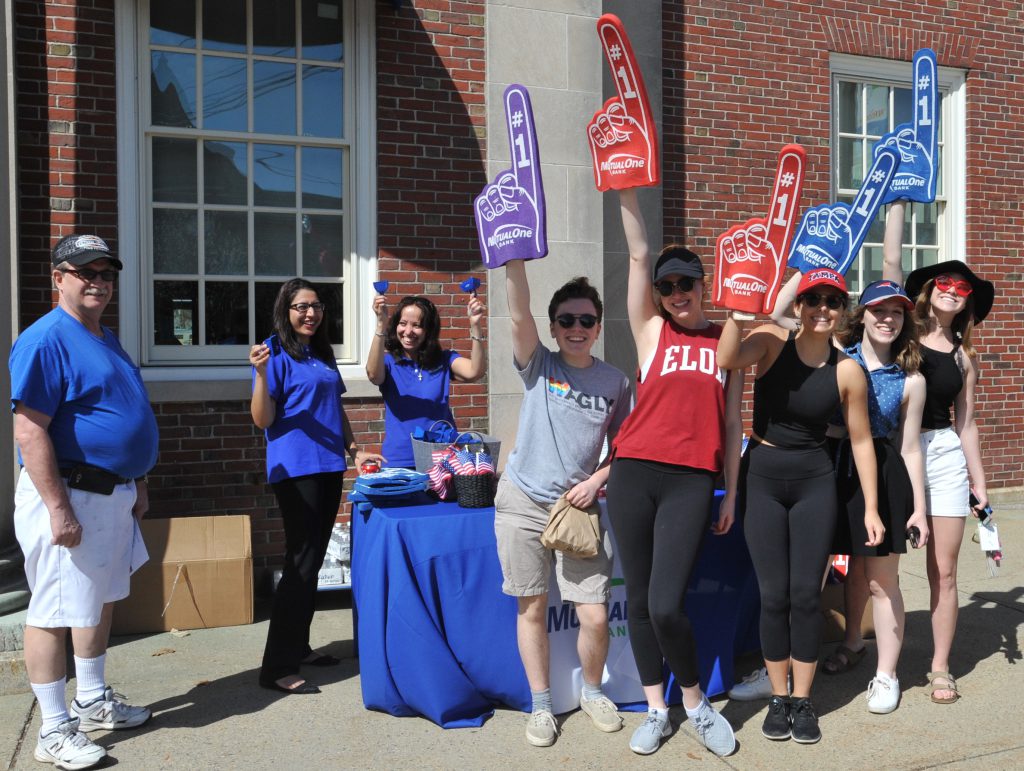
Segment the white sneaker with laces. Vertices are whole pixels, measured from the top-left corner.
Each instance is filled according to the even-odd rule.
[[[768,700],[772,695],[772,686],[765,667],[761,667],[743,678],[741,682],[728,691],[728,698],[732,700],[743,701]],[[792,689],[792,679],[789,675],[787,681],[788,691]]]
[[[537,710],[532,713],[527,723],[526,730],[526,739],[531,746],[542,747],[551,746],[555,741],[558,731],[556,722],[552,713],[547,710]]]
[[[150,719],[152,713],[148,708],[129,705],[120,700],[123,696],[117,694],[108,686],[102,696],[85,705],[80,704],[76,699],[71,702],[70,712],[81,720],[80,730],[84,732],[99,730],[115,730],[133,728],[143,724]]]
[[[733,753],[737,747],[733,729],[727,719],[711,706],[711,705],[705,696],[698,708],[698,713],[690,718],[699,738],[706,748],[720,757],[724,757]]]
[[[596,699],[590,700],[581,697],[580,704],[581,711],[590,717],[595,727],[604,732],[615,732],[621,730],[624,721],[618,714],[615,704],[606,696],[603,695]]]
[[[89,768],[100,762],[107,754],[104,748],[94,743],[83,733],[79,730],[79,719],[71,718],[59,724],[58,728],[44,735],[39,736],[34,753],[35,760],[53,764],[58,768],[73,771]]]
[[[654,753],[660,746],[662,739],[671,735],[673,729],[666,713],[664,718],[659,716],[657,710],[649,709],[646,717],[632,735],[630,742],[630,749],[636,753],[646,755]]]
[[[876,673],[875,677],[869,683],[867,694],[868,708],[869,712],[877,714],[887,714],[892,712],[897,708],[900,698],[900,690],[898,679],[889,677],[882,673]]]

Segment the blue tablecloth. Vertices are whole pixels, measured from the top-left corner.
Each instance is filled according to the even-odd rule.
[[[497,557],[493,527],[493,509],[464,509],[453,503],[436,503],[423,494],[400,501],[379,501],[353,510],[353,595],[357,613],[360,672],[364,706],[399,716],[422,715],[445,727],[479,726],[492,714],[495,703],[527,711],[532,702],[516,644],[516,600],[501,593],[501,571]],[[732,686],[733,655],[757,648],[757,587],[739,526],[724,537],[707,537],[688,593],[687,606],[697,637],[702,685],[711,696]]]

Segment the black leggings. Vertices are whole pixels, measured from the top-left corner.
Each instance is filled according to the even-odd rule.
[[[262,680],[276,680],[285,676],[298,673],[301,661],[309,652],[309,631],[314,612],[318,578],[341,501],[343,473],[329,472],[282,480],[271,485],[282,513],[286,548],[283,570],[273,600],[267,640],[260,675]]]
[[[817,661],[823,621],[820,609],[821,583],[829,555],[837,513],[835,483],[831,461],[825,448],[792,450],[774,447],[751,441],[741,466],[738,505],[749,550],[758,580],[761,600],[760,634],[763,656],[768,661],[795,660],[808,663]]]
[[[685,612],[685,595],[700,546],[710,525],[715,475],[707,471],[631,459],[615,459],[612,464],[607,487],[608,511],[625,580],[630,641],[642,685],[657,685],[663,681],[663,659],[682,687],[689,687],[698,684],[696,648],[691,624]]]

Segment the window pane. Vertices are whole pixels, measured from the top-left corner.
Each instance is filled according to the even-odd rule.
[[[343,150],[303,147],[302,152],[302,207],[309,208],[341,209],[343,204],[342,195],[342,174]]]
[[[919,249],[917,252],[917,265],[914,267],[925,267],[937,264],[939,261],[939,253],[937,249]]]
[[[281,145],[255,144],[253,148],[254,203],[258,206],[285,206],[292,207],[296,206],[295,159],[295,147]]]
[[[196,124],[196,70],[195,57],[191,54],[181,54],[159,51],[151,53],[151,120],[154,125],[194,128]]]
[[[208,49],[225,51],[244,52],[246,45],[246,23],[245,12],[246,0],[206,0],[203,4],[203,46]]]
[[[889,130],[889,120],[888,87],[875,85],[866,85],[867,99],[867,111],[866,134],[880,136]]]
[[[881,279],[882,275],[883,260],[881,247],[864,247],[861,252],[860,259],[863,269],[863,286]]]
[[[273,309],[275,300],[281,284],[277,283],[260,283],[255,284],[254,290],[255,298],[255,334],[254,341],[265,341],[273,332]]]
[[[205,203],[246,205],[247,201],[247,144],[215,141],[206,141],[203,146],[204,150],[204,199]]]
[[[253,63],[254,115],[254,130],[259,133],[295,135],[296,129],[296,65],[257,61]]]
[[[257,54],[292,57],[296,57],[296,38],[294,2],[290,0],[253,0],[253,51]]]
[[[343,71],[339,68],[305,65],[303,69],[303,136],[339,138],[343,137]]]
[[[910,274],[915,268],[913,261],[914,250],[906,247],[903,247],[901,254],[901,270],[904,278]],[[912,300],[916,300],[916,298],[911,298]]]
[[[296,233],[295,214],[258,213],[254,215],[254,234],[255,274],[260,275],[273,275],[294,276],[296,272]]]
[[[915,243],[918,245],[928,245],[937,246],[938,242],[937,217],[937,204],[934,203],[926,205],[920,204],[915,204],[914,207],[917,211],[917,217],[916,236]]]
[[[865,238],[865,242],[870,242],[881,243],[884,239],[886,207],[881,205],[874,219],[871,223]]]
[[[154,137],[152,141],[153,185],[153,201],[197,203],[196,141],[191,140]]]
[[[861,139],[839,138],[838,180],[840,189],[854,189],[859,188],[863,179],[862,162],[863,143]]]
[[[246,59],[206,56],[203,59],[203,128],[213,130],[246,131],[248,127],[247,102]]]
[[[198,268],[198,219],[196,210],[182,210],[153,208],[153,269],[156,274],[196,273]]]
[[[247,212],[206,211],[204,218],[205,233],[204,237],[205,251],[204,256],[205,270],[206,274],[223,275],[248,275]]]
[[[341,61],[343,57],[343,32],[341,8],[339,0],[303,0],[302,7],[302,54],[303,58],[333,61]]]
[[[343,273],[343,220],[340,216],[302,215],[303,235],[303,276],[322,276],[341,277]]]
[[[195,44],[195,0],[151,0],[149,12],[150,18],[150,44],[193,48]]]
[[[910,89],[893,87],[893,118],[894,126],[905,123],[912,123],[913,119],[913,114],[912,93]]]
[[[331,343],[337,345],[343,341],[343,301],[342,284],[315,284],[319,299],[326,305],[323,323],[328,331],[328,337]]]
[[[155,321],[154,340],[155,345],[198,345],[195,327],[197,312],[198,281],[181,282],[156,281],[154,285],[154,317]]]
[[[847,133],[861,133],[861,110],[860,89],[858,84],[840,81],[838,99],[839,123],[839,131]]]
[[[207,345],[243,345],[249,343],[248,320],[247,285],[243,282],[207,282],[205,286],[205,329]]]

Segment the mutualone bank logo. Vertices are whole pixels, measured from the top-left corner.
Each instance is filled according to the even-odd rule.
[[[573,603],[564,602],[556,606],[549,606],[547,617],[547,630],[549,634],[566,630],[579,628],[580,623]],[[628,637],[627,618],[627,601],[613,601],[609,603],[608,611],[609,631],[609,637]],[[611,578],[611,587],[624,586],[624,578]]]

